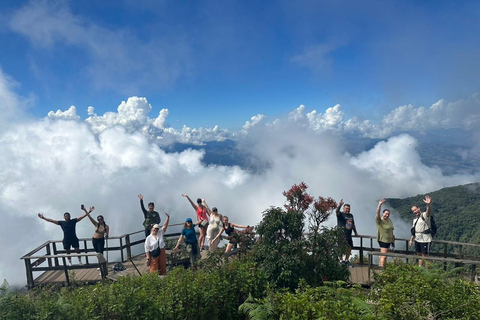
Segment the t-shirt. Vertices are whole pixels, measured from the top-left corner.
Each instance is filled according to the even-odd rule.
[[[427,234],[423,232],[427,230],[431,227],[429,225],[430,221],[430,217],[426,217],[426,212],[423,212],[417,219],[417,217],[413,220],[413,224],[412,227],[415,227],[415,241],[418,242],[423,242],[423,243],[432,241],[432,235],[429,233]]]
[[[189,243],[196,243],[197,241],[195,230],[193,227],[189,229],[187,228],[182,229],[181,234],[183,236],[186,238],[186,242]]]
[[[386,243],[392,243],[393,241],[393,232],[394,228],[392,220],[388,218],[388,219],[385,220],[380,218],[381,219],[375,219],[377,227],[377,240]]]
[[[75,226],[76,228],[76,223],[78,222],[77,218],[73,218],[68,221],[58,221],[60,226],[62,229],[64,233],[64,238],[69,239],[73,239],[77,238],[76,233]]]
[[[349,213],[340,212],[337,216],[337,226],[343,228],[345,231],[346,236],[351,237],[352,235],[352,231],[355,224],[353,214]]]
[[[154,211],[151,212],[145,209],[144,205],[143,200],[140,200],[141,208],[145,218],[143,225],[145,229],[146,230],[150,230],[154,224],[160,224],[161,221],[160,216],[158,212]]]
[[[159,229],[157,235],[157,239],[151,234],[146,238],[145,243],[145,252],[149,252],[154,250],[159,247],[162,249],[165,247],[165,243],[163,237],[164,236],[163,229]]]
[[[198,221],[205,220],[207,220],[207,216],[206,213],[205,208],[203,208],[199,206],[197,206],[197,210],[196,212]]]

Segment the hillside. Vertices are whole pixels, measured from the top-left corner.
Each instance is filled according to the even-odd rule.
[[[470,184],[446,188],[429,193],[433,200],[432,207],[432,213],[435,217],[438,228],[436,239],[464,242],[480,243],[480,182]],[[390,206],[397,211],[404,220],[408,222],[412,222],[413,216],[410,210],[412,205],[419,205],[425,211],[425,205],[423,202],[424,195],[418,195],[413,197],[402,199],[387,199]]]

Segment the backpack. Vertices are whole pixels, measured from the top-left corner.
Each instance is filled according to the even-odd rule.
[[[125,270],[126,268],[123,264],[119,262],[120,263],[116,263],[113,268],[114,272],[115,270],[116,272]]]
[[[433,238],[436,235],[437,231],[437,226],[433,216],[434,215],[430,215],[430,232]]]
[[[431,234],[433,238],[434,237],[436,236],[437,230],[438,229],[434,218],[433,215],[430,215],[430,228],[422,232],[425,234]],[[411,228],[411,232],[412,236],[415,236],[415,230],[416,222],[414,226],[414,227]],[[425,220],[422,214],[421,218],[425,221]],[[418,220],[417,221],[418,223]]]

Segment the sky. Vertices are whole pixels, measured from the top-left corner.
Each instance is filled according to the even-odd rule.
[[[37,219],[38,211],[50,218],[61,219],[64,211],[80,216],[79,204],[94,205],[110,224],[113,235],[140,230],[142,221],[137,195],[143,193],[147,201],[155,201],[159,212],[169,211],[175,224],[194,214],[181,193],[203,198],[236,223],[253,225],[260,221],[263,211],[271,205],[283,205],[282,191],[305,180],[313,196],[330,196],[351,203],[360,234],[375,234],[373,219],[378,200],[384,197],[407,197],[455,185],[479,181],[480,172],[446,174],[441,167],[427,165],[420,155],[421,146],[415,134],[424,135],[428,145],[430,131],[462,132],[470,139],[457,154],[471,161],[480,160],[480,46],[478,41],[480,5],[477,1],[363,1],[221,1],[1,1],[0,5],[0,214],[5,222],[0,225],[0,277],[15,285],[26,284],[21,256],[51,238],[62,239],[59,227]],[[180,152],[167,152],[168,147],[178,143],[201,146],[210,141],[222,141],[233,139],[239,152],[265,169],[254,172],[244,167],[203,163],[206,150],[187,149]],[[354,137],[375,140],[374,146],[352,155],[347,141]],[[87,220],[77,226],[78,237],[90,237],[94,229]],[[409,228],[391,214],[399,233],[406,238]],[[18,237],[27,228],[28,237]]]

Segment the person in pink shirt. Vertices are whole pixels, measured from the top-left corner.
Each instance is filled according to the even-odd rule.
[[[200,232],[199,242],[200,250],[204,250],[204,245],[206,236],[206,232],[208,225],[208,218],[206,208],[203,204],[203,202],[201,198],[197,198],[197,205],[191,200],[187,194],[182,194],[183,197],[186,197],[194,209],[196,213],[199,224],[198,224]]]

